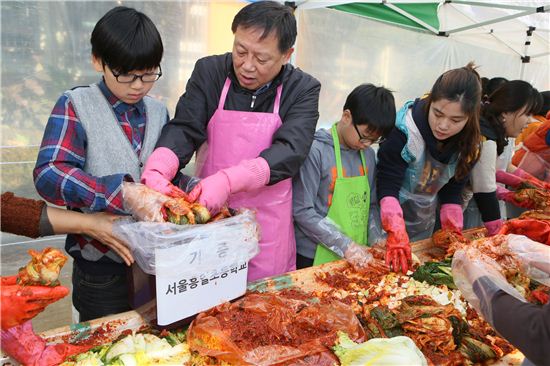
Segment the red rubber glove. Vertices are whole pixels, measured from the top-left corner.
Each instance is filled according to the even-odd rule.
[[[48,287],[46,286],[23,286],[16,284],[17,276],[1,277],[1,329],[7,329],[19,325],[31,319],[44,310],[46,306],[64,297],[69,293],[69,289],[63,286]]]
[[[463,213],[461,205],[457,204],[442,204],[440,210],[440,217],[441,225],[442,229],[452,231],[461,234],[463,227]]]
[[[243,161],[237,165],[219,171],[201,180],[189,194],[189,199],[193,200],[198,196],[199,203],[207,207],[215,215],[226,203],[230,194],[254,190],[263,187],[269,182],[270,174],[270,169],[266,160],[260,157],[255,159]]]
[[[91,345],[79,346],[63,343],[47,346],[45,341],[40,337],[34,333],[31,322],[29,321],[23,324],[13,327],[7,330],[2,330],[1,334],[2,350],[14,359],[24,365],[31,366],[49,366],[58,365],[70,356],[88,351],[92,347]]]
[[[179,159],[172,150],[164,147],[156,148],[148,159],[141,176],[141,183],[145,184],[146,186],[171,197],[186,197],[186,194],[180,189],[172,184],[171,181],[177,174],[179,166]]]
[[[380,201],[382,226],[387,233],[386,248],[386,264],[392,268],[396,272],[400,271],[405,274],[408,270],[408,266],[412,261],[411,249],[401,207],[398,200],[395,197],[387,196]]]
[[[516,188],[525,180],[515,175],[504,171],[502,170],[497,170],[496,175],[496,181],[500,183]]]

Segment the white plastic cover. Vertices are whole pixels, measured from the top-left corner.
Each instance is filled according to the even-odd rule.
[[[129,220],[117,221],[113,230],[115,234],[127,242],[137,263],[144,272],[154,275],[157,271],[164,270],[174,276],[200,272],[204,273],[215,272],[224,267],[228,267],[238,263],[247,262],[259,252],[258,240],[259,236],[259,229],[253,212],[249,210],[244,210],[235,216],[212,223],[203,225],[177,225],[169,223],[136,222]],[[160,267],[155,262],[155,250],[176,247],[181,247],[180,255],[165,263]]]
[[[300,5],[296,14],[299,20],[298,39],[295,58],[297,66],[318,78],[322,82],[319,127],[328,127],[340,114],[346,97],[353,88],[361,83],[372,83],[385,86],[394,91],[397,108],[409,99],[418,97],[429,91],[436,78],[446,70],[466,65],[470,61],[475,61],[481,76],[490,77],[502,76],[512,80],[520,78],[522,67],[520,56],[482,27],[444,37],[387,24],[344,12],[323,8],[301,10]],[[524,64],[523,79],[531,83],[540,90],[550,90],[549,65],[550,56],[532,58],[530,64]],[[454,16],[466,18],[453,8],[443,12],[440,7],[439,20],[443,23]],[[550,18],[547,14],[538,14],[542,17]],[[522,41],[526,32],[521,31]],[[531,37],[533,42],[538,38]]]

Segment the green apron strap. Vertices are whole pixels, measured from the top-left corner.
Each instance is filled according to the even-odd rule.
[[[363,172],[366,177],[367,174],[366,161],[364,156],[364,152],[365,151],[361,150],[359,152],[361,159],[363,167]]]
[[[337,177],[339,178],[343,178],[343,173],[341,160],[341,156],[339,139],[337,129],[337,123],[334,123],[331,129],[331,133],[334,145],[335,158],[337,170]]]
[[[344,178],[343,173],[341,160],[341,156],[339,139],[337,131],[337,123],[334,123],[331,129],[331,133],[334,145],[335,157],[336,164],[337,170],[337,178]],[[360,157],[362,162],[363,170],[364,175],[367,175],[366,166],[366,161],[364,155],[364,150],[359,150]]]

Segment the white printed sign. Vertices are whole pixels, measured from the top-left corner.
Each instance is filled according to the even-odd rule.
[[[156,280],[157,319],[158,325],[166,325],[183,319],[215,306],[243,295],[246,291],[248,266],[247,262],[234,263],[233,265],[223,266],[223,248],[219,248],[214,253],[188,252],[183,254],[181,248],[174,247],[165,249],[156,249],[155,254],[156,263],[168,263],[179,257],[181,261],[182,253],[186,258],[186,262],[194,268],[201,268],[201,258],[214,255],[219,256],[222,267],[205,271],[182,271],[186,274],[175,274],[168,270],[157,271]]]

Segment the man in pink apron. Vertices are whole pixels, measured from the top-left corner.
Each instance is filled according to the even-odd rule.
[[[260,224],[260,252],[249,264],[248,281],[283,273],[295,269],[295,244],[292,220],[292,191],[291,178],[297,173],[311,146],[317,122],[320,84],[316,79],[289,64],[296,36],[296,23],[292,9],[273,1],[250,3],[236,15],[232,24],[234,39],[232,52],[198,60],[186,88],[178,103],[174,119],[166,125],[154,151],[147,163],[141,181],[150,187],[166,194],[170,193],[171,181],[179,170],[189,162],[193,154],[197,152],[196,164],[197,174],[202,179],[197,188],[201,192],[198,201],[214,212],[227,203],[234,208],[247,207],[255,210]]]

